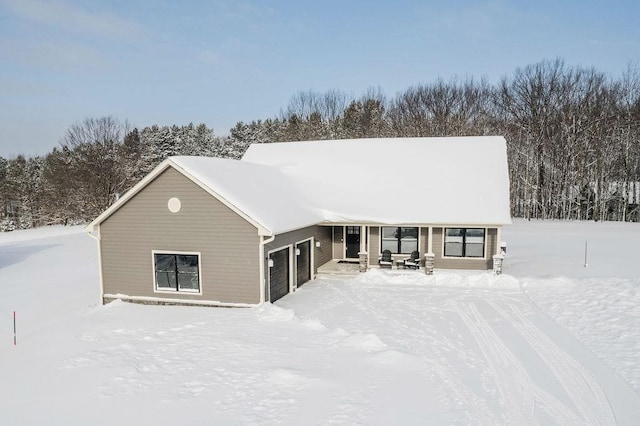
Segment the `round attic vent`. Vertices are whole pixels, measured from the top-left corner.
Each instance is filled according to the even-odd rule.
[[[181,207],[181,202],[178,198],[174,197],[173,197],[168,200],[168,208],[172,213],[176,213],[180,211]]]

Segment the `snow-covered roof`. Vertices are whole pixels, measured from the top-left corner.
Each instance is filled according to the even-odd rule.
[[[168,167],[173,167],[256,226],[261,235],[273,235],[319,223],[441,224],[446,225],[498,225],[510,223],[509,186],[505,140],[501,137],[454,137],[450,138],[395,138],[252,144],[241,161],[208,157],[177,156],[168,158],[86,228],[91,231]]]
[[[321,211],[325,221],[338,223],[365,222],[396,224],[439,224],[498,225],[510,223],[509,182],[505,138],[498,136],[475,137],[405,138],[390,138],[251,144],[242,161],[272,166],[280,170],[306,192],[312,204]]]
[[[170,166],[174,168],[253,224],[261,235],[272,235],[319,223],[324,219],[318,210],[313,208],[305,195],[290,178],[282,173],[278,168],[242,161],[209,157],[183,156],[173,156],[164,161],[109,208],[86,227],[87,231],[92,232],[94,228],[145,187]]]
[[[181,171],[205,186],[209,191],[215,193],[234,207],[238,211],[269,233],[276,234],[319,223],[322,219],[318,210],[312,207],[307,197],[294,182],[277,168],[249,162],[227,159],[191,156],[170,157],[169,161]]]

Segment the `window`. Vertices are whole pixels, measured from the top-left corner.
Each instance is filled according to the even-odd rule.
[[[451,257],[476,257],[480,258],[484,257],[485,229],[481,228],[445,228],[444,251],[444,256]]]
[[[418,251],[418,227],[382,227],[381,236],[381,251],[389,250],[394,254],[409,254],[414,251]]]
[[[154,253],[154,266],[156,290],[161,291],[194,292],[200,292],[199,254],[178,254]]]

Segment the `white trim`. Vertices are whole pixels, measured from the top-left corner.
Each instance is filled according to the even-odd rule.
[[[202,273],[202,257],[201,252],[187,252],[183,251],[161,250],[152,250],[152,254],[151,258],[152,262],[153,282],[153,292],[163,294],[179,294],[202,295],[203,280]],[[199,290],[195,291],[184,289],[180,290],[178,285],[178,290],[166,290],[168,289],[159,290],[157,286],[155,266],[155,254],[185,255],[198,255],[198,268]]]
[[[468,228],[477,229],[484,229],[485,233],[484,238],[483,257],[472,257],[464,256],[466,257],[458,256],[444,256],[445,248],[445,237],[447,227],[443,226],[442,229],[442,238],[441,259],[448,259],[468,261],[477,260],[488,260],[488,238],[489,240],[488,230],[491,228],[475,226],[454,226],[456,225],[448,227],[449,228],[470,229]]]
[[[294,249],[296,249],[297,245],[304,243],[308,241],[310,242],[310,263],[309,268],[310,268],[309,272],[310,280],[314,279],[315,263],[315,248],[314,239],[313,235],[312,237],[301,240],[294,243]],[[295,266],[295,290],[299,289],[298,288],[297,275],[297,267],[298,265],[297,256],[298,255],[294,256]]]
[[[151,172],[142,179],[101,214],[85,227],[85,232],[92,232],[95,226],[97,226],[118,209],[142,189],[151,181],[170,166],[169,158],[161,163]]]
[[[138,301],[159,302],[180,304],[187,305],[200,305],[226,307],[256,307],[260,304],[239,303],[221,302],[217,301],[205,300],[178,299],[157,297],[137,296],[132,296],[121,294],[105,294],[104,298],[127,301]]]
[[[95,234],[89,231],[88,235],[96,240],[97,246],[98,265],[99,273],[99,281],[101,300],[100,304],[103,304],[104,289],[103,272],[102,260],[101,247],[101,241],[100,230],[99,225],[94,228],[94,232],[98,232]]]
[[[367,266],[371,266],[371,226],[367,225],[367,249],[366,247],[367,253]]]
[[[349,226],[353,226],[351,225],[343,225],[342,228],[342,240],[343,244],[341,256],[341,259],[347,259],[347,253],[346,255],[347,249],[346,243],[347,236],[347,232],[346,227]]]
[[[260,283],[259,287],[260,293],[260,304],[263,304],[265,301],[266,283],[265,270],[265,257],[264,249],[265,245],[275,240],[276,236],[273,235],[265,239],[264,237],[259,235],[260,240],[259,243],[259,275]]]
[[[250,217],[211,188],[200,181],[183,168],[176,163],[169,157],[129,190],[117,201],[84,228],[86,232],[92,232],[95,226],[97,226],[117,210],[125,203],[150,183],[154,179],[168,168],[172,167],[197,185],[258,229],[259,235],[271,236],[273,233],[268,229],[257,221]]]
[[[287,294],[293,293],[293,280],[294,282],[293,275],[294,271],[293,268],[293,264],[294,260],[292,259],[293,253],[294,244],[287,244],[271,250],[267,251],[267,259],[270,254],[281,250],[287,248],[289,249],[289,291]],[[269,289],[268,294],[268,301],[271,302],[270,285],[270,273],[267,281],[267,288]]]
[[[231,203],[218,193],[212,188],[202,182],[192,175],[186,170],[168,158],[168,159],[173,167],[195,183],[215,198],[240,216],[248,222],[257,228],[260,235],[272,235],[272,232]]]
[[[181,200],[177,197],[172,197],[167,201],[167,206],[168,210],[172,213],[178,213],[181,209],[182,205]]]

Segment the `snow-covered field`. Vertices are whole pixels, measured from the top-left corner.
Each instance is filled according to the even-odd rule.
[[[517,221],[503,233],[509,244],[504,275],[438,271],[430,278],[420,272],[372,270],[353,279],[319,278],[274,304],[254,309],[227,309],[134,305],[118,302],[100,306],[95,242],[78,228],[54,228],[0,234],[0,425],[206,424],[640,424],[640,258],[637,247],[640,240],[640,224]],[[13,347],[12,311],[17,311],[18,345]],[[584,240],[588,241],[588,267],[584,267]]]

